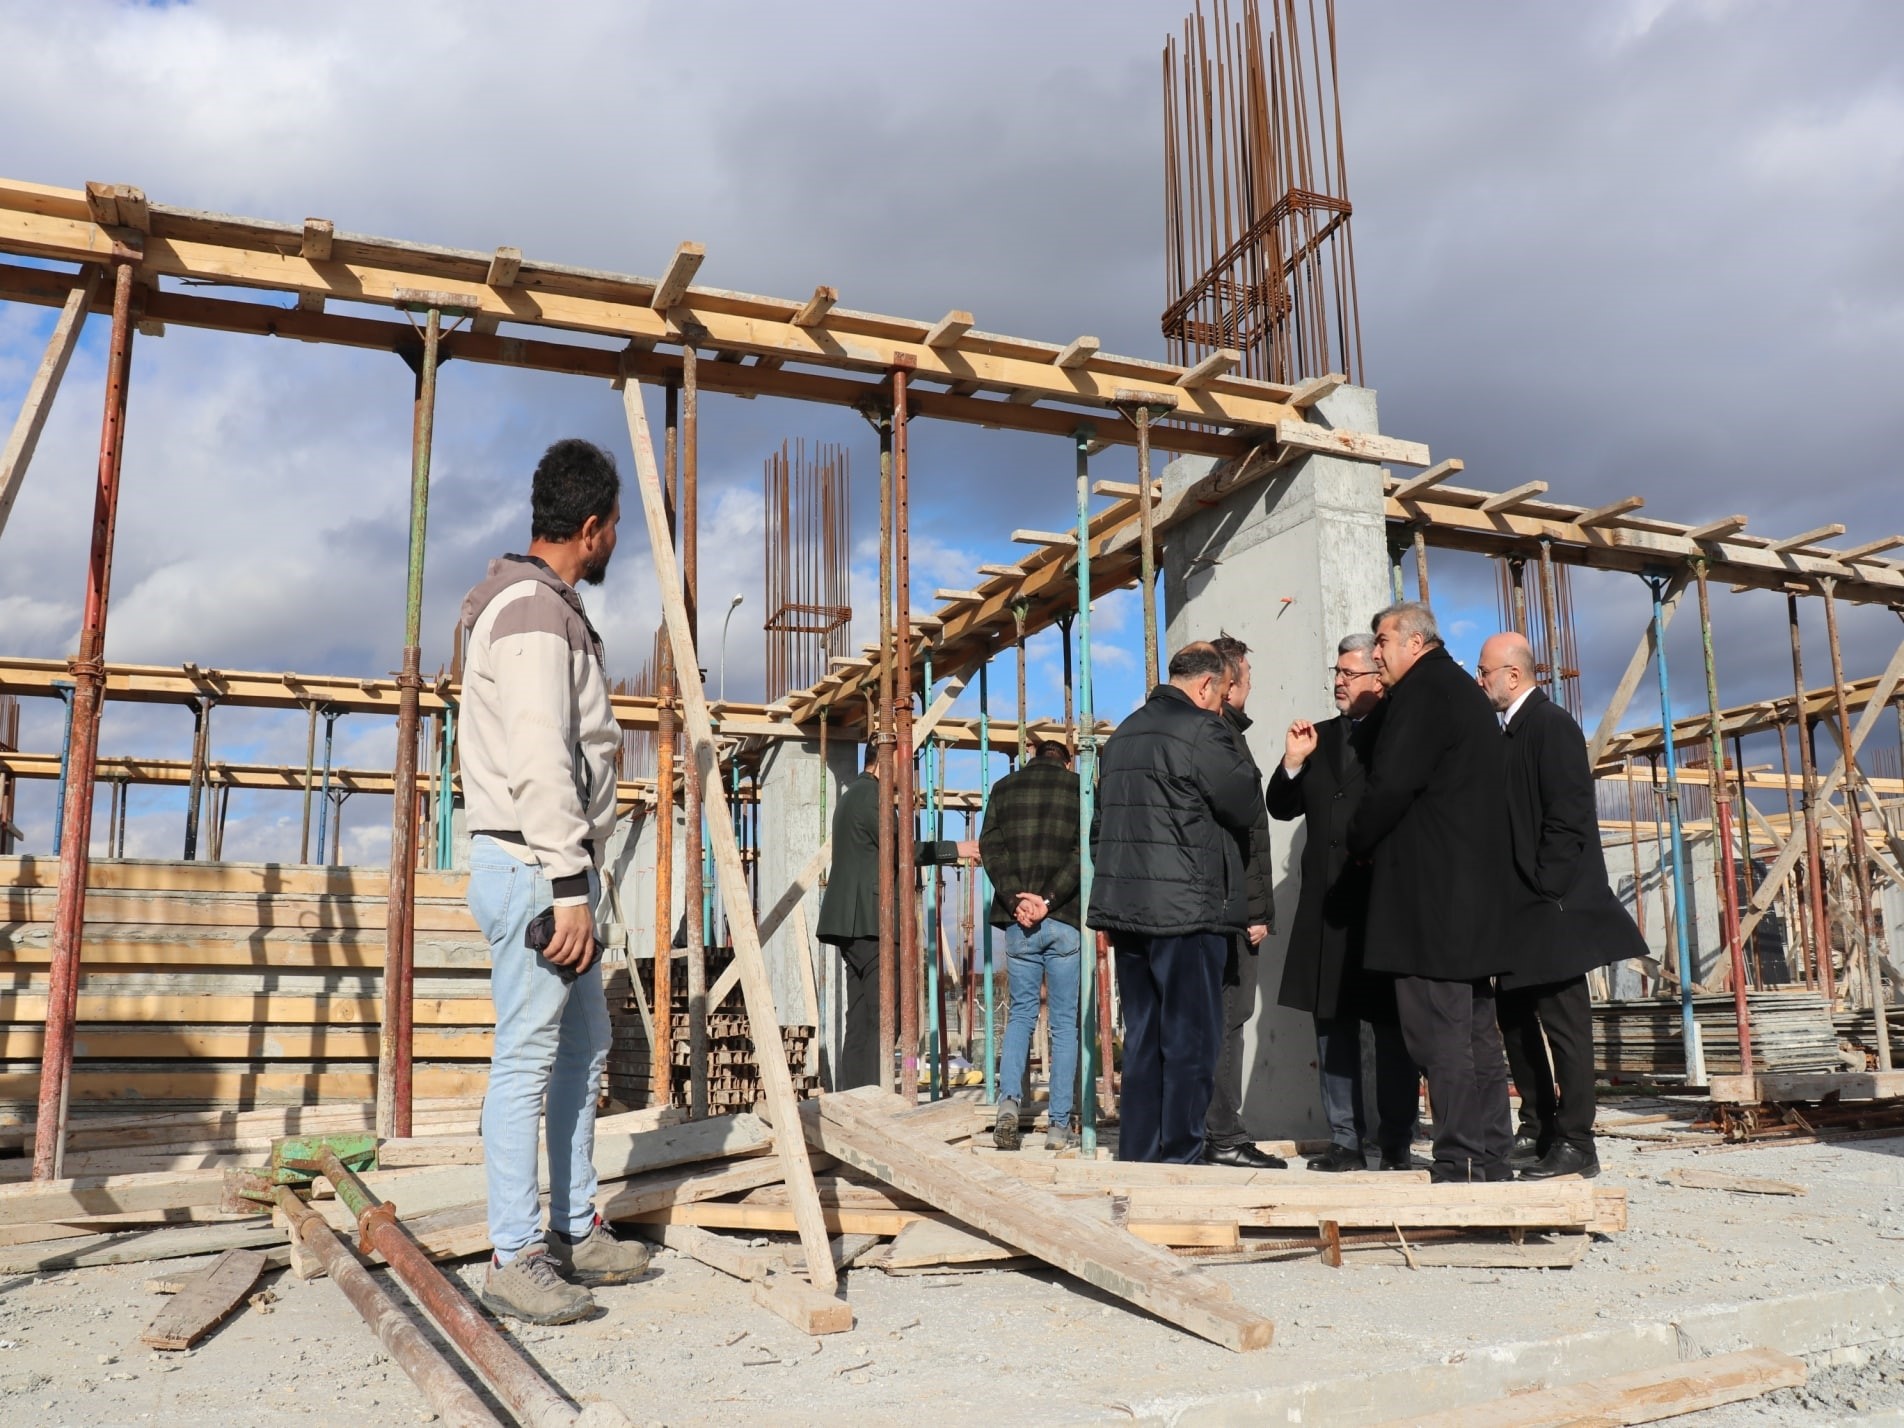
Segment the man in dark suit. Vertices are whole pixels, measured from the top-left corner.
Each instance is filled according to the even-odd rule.
[[[1534,652],[1523,635],[1506,631],[1484,643],[1476,676],[1503,721],[1507,746],[1507,797],[1514,875],[1507,900],[1508,969],[1498,978],[1497,1011],[1515,1084],[1520,1094],[1520,1126],[1512,1155],[1537,1162],[1520,1171],[1524,1180],[1599,1173],[1593,1130],[1596,1105],[1591,1003],[1585,973],[1614,961],[1647,954],[1642,936],[1609,885],[1602,848],[1594,784],[1583,734],[1571,716],[1536,687]]]
[[[879,1084],[880,930],[878,831],[882,789],[876,773],[876,745],[868,745],[863,773],[841,794],[832,825],[832,863],[816,929],[817,940],[838,947],[844,966],[847,1004],[840,1056],[831,1079],[831,1090]],[[977,860],[978,843],[923,840],[915,843],[917,867]],[[899,897],[912,895],[909,880],[896,885]],[[890,908],[884,915],[897,918]]]
[[[1312,1013],[1316,1034],[1322,1103],[1331,1131],[1331,1147],[1308,1161],[1311,1170],[1332,1172],[1367,1169],[1361,1025],[1368,1021],[1375,1037],[1377,1137],[1382,1169],[1409,1168],[1420,1078],[1402,1040],[1391,978],[1363,970],[1370,869],[1349,859],[1345,835],[1365,788],[1367,764],[1377,735],[1385,691],[1373,665],[1373,635],[1353,634],[1341,640],[1331,678],[1338,716],[1319,725],[1298,718],[1287,731],[1284,758],[1272,774],[1266,793],[1267,811],[1281,822],[1303,817],[1306,829],[1298,907],[1286,953],[1278,1001],[1283,1006]]]
[[[1380,611],[1373,621],[1375,664],[1389,695],[1366,786],[1347,836],[1350,854],[1372,862],[1365,965],[1395,974],[1398,1011],[1407,1048],[1428,1079],[1435,1129],[1432,1176],[1437,1181],[1508,1180],[1511,1133],[1506,1067],[1493,1001],[1492,976],[1502,971],[1502,914],[1512,873],[1504,795],[1505,761],[1501,729],[1487,698],[1445,650],[1429,607],[1408,601]]]
[[[1102,751],[1092,830],[1094,873],[1086,925],[1112,934],[1125,1027],[1119,1159],[1192,1164],[1203,1159],[1205,1124],[1222,1035],[1221,976],[1231,938],[1243,933],[1248,918],[1241,847],[1263,803],[1253,765],[1234,732],[1219,715],[1226,679],[1224,659],[1211,644],[1200,641],[1178,649],[1168,664],[1169,682],[1154,688],[1145,704],[1125,719]]]

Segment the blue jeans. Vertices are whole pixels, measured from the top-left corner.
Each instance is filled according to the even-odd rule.
[[[551,885],[540,869],[519,860],[490,838],[479,835],[472,839],[467,903],[492,952],[491,988],[496,1017],[493,1056],[481,1117],[487,1187],[489,1235],[499,1262],[506,1263],[541,1238],[538,1130],[546,1106],[551,1226],[572,1234],[585,1234],[593,1224],[597,1177],[593,1161],[596,1100],[611,1040],[600,959],[571,983],[524,944],[526,925],[553,901]],[[591,901],[600,885],[590,873]]]
[[[1014,922],[1005,928],[1010,1005],[999,1076],[999,1097],[1022,1102],[1032,1037],[1039,1013],[1041,984],[1048,987],[1050,1061],[1049,1072],[1049,1117],[1052,1128],[1067,1126],[1072,1110],[1079,1048],[1080,930],[1049,917],[1028,932]]]

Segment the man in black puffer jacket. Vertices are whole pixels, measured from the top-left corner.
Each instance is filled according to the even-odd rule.
[[[1219,715],[1227,682],[1223,656],[1207,641],[1185,645],[1169,660],[1168,679],[1118,729],[1102,750],[1092,832],[1094,874],[1087,925],[1112,934],[1125,1028],[1119,1159],[1192,1164],[1202,1160],[1205,1124],[1223,1032],[1221,979],[1231,939],[1244,933],[1249,920],[1242,849],[1263,805],[1258,775],[1241,741]]]

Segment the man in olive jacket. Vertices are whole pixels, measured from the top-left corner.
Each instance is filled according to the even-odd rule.
[[[1583,733],[1568,712],[1537,688],[1533,650],[1523,635],[1504,631],[1483,644],[1477,674],[1482,687],[1503,719],[1507,751],[1507,804],[1515,875],[1507,891],[1507,946],[1510,965],[1497,982],[1497,1011],[1515,1084],[1520,1094],[1520,1126],[1512,1155],[1538,1161],[1520,1172],[1527,1180],[1599,1173],[1593,1130],[1596,1107],[1592,1013],[1585,973],[1608,963],[1646,954],[1644,939],[1609,884],[1601,843],[1594,784]]]
[[[878,831],[882,789],[876,771],[876,745],[868,745],[863,773],[842,793],[833,819],[831,868],[816,928],[817,940],[839,948],[844,966],[847,1002],[840,1057],[833,1071],[831,1090],[879,1084],[880,930]],[[915,866],[927,866],[977,860],[978,843],[922,840],[916,841]],[[912,895],[911,878],[895,881],[896,896]],[[886,911],[896,924],[897,913]]]
[[[1401,1038],[1392,978],[1363,968],[1370,868],[1349,858],[1346,841],[1349,824],[1359,806],[1382,716],[1385,690],[1374,667],[1372,635],[1360,632],[1339,641],[1331,691],[1339,716],[1319,724],[1297,718],[1286,733],[1284,753],[1265,790],[1268,813],[1278,820],[1305,820],[1298,907],[1286,951],[1278,1003],[1313,1015],[1322,1106],[1330,1127],[1331,1146],[1308,1161],[1311,1170],[1341,1172],[1367,1169],[1361,1025],[1369,1022],[1375,1040],[1377,1136],[1382,1169],[1408,1170],[1419,1095],[1419,1074]]]
[[[1503,906],[1513,877],[1505,805],[1505,749],[1498,720],[1485,694],[1446,652],[1429,607],[1406,601],[1379,612],[1373,622],[1375,664],[1389,692],[1367,784],[1348,834],[1349,853],[1373,863],[1364,965],[1395,974],[1398,1009],[1406,1046],[1427,1077],[1434,1116],[1434,1178],[1439,1181],[1507,1180],[1511,1132],[1506,1065],[1493,1002],[1492,976],[1507,969],[1501,942]]]
[[[1208,641],[1185,645],[1169,660],[1169,678],[1121,725],[1102,751],[1092,833],[1094,873],[1087,923],[1112,933],[1125,1028],[1119,1159],[1187,1163],[1200,1162],[1222,1031],[1221,977],[1230,939],[1244,931],[1248,917],[1241,843],[1256,820],[1262,797],[1253,765],[1235,734],[1218,714],[1225,686],[1224,659]]]

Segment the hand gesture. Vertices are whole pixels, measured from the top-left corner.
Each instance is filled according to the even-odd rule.
[[[1266,924],[1259,923],[1250,925],[1246,928],[1248,943],[1252,949],[1257,948],[1268,935],[1269,929]]]
[[[980,843],[976,840],[963,840],[956,843],[957,855],[961,863],[973,865],[980,863]]]
[[[1292,772],[1300,768],[1314,752],[1318,745],[1319,737],[1315,724],[1307,720],[1297,719],[1290,725],[1286,734],[1284,763]]]
[[[549,963],[572,968],[578,975],[587,970],[593,959],[596,948],[593,912],[586,902],[554,906],[554,933],[543,955]]]
[[[1024,930],[1030,931],[1049,915],[1049,904],[1044,898],[1034,893],[1024,892],[1018,894],[1013,917]]]

